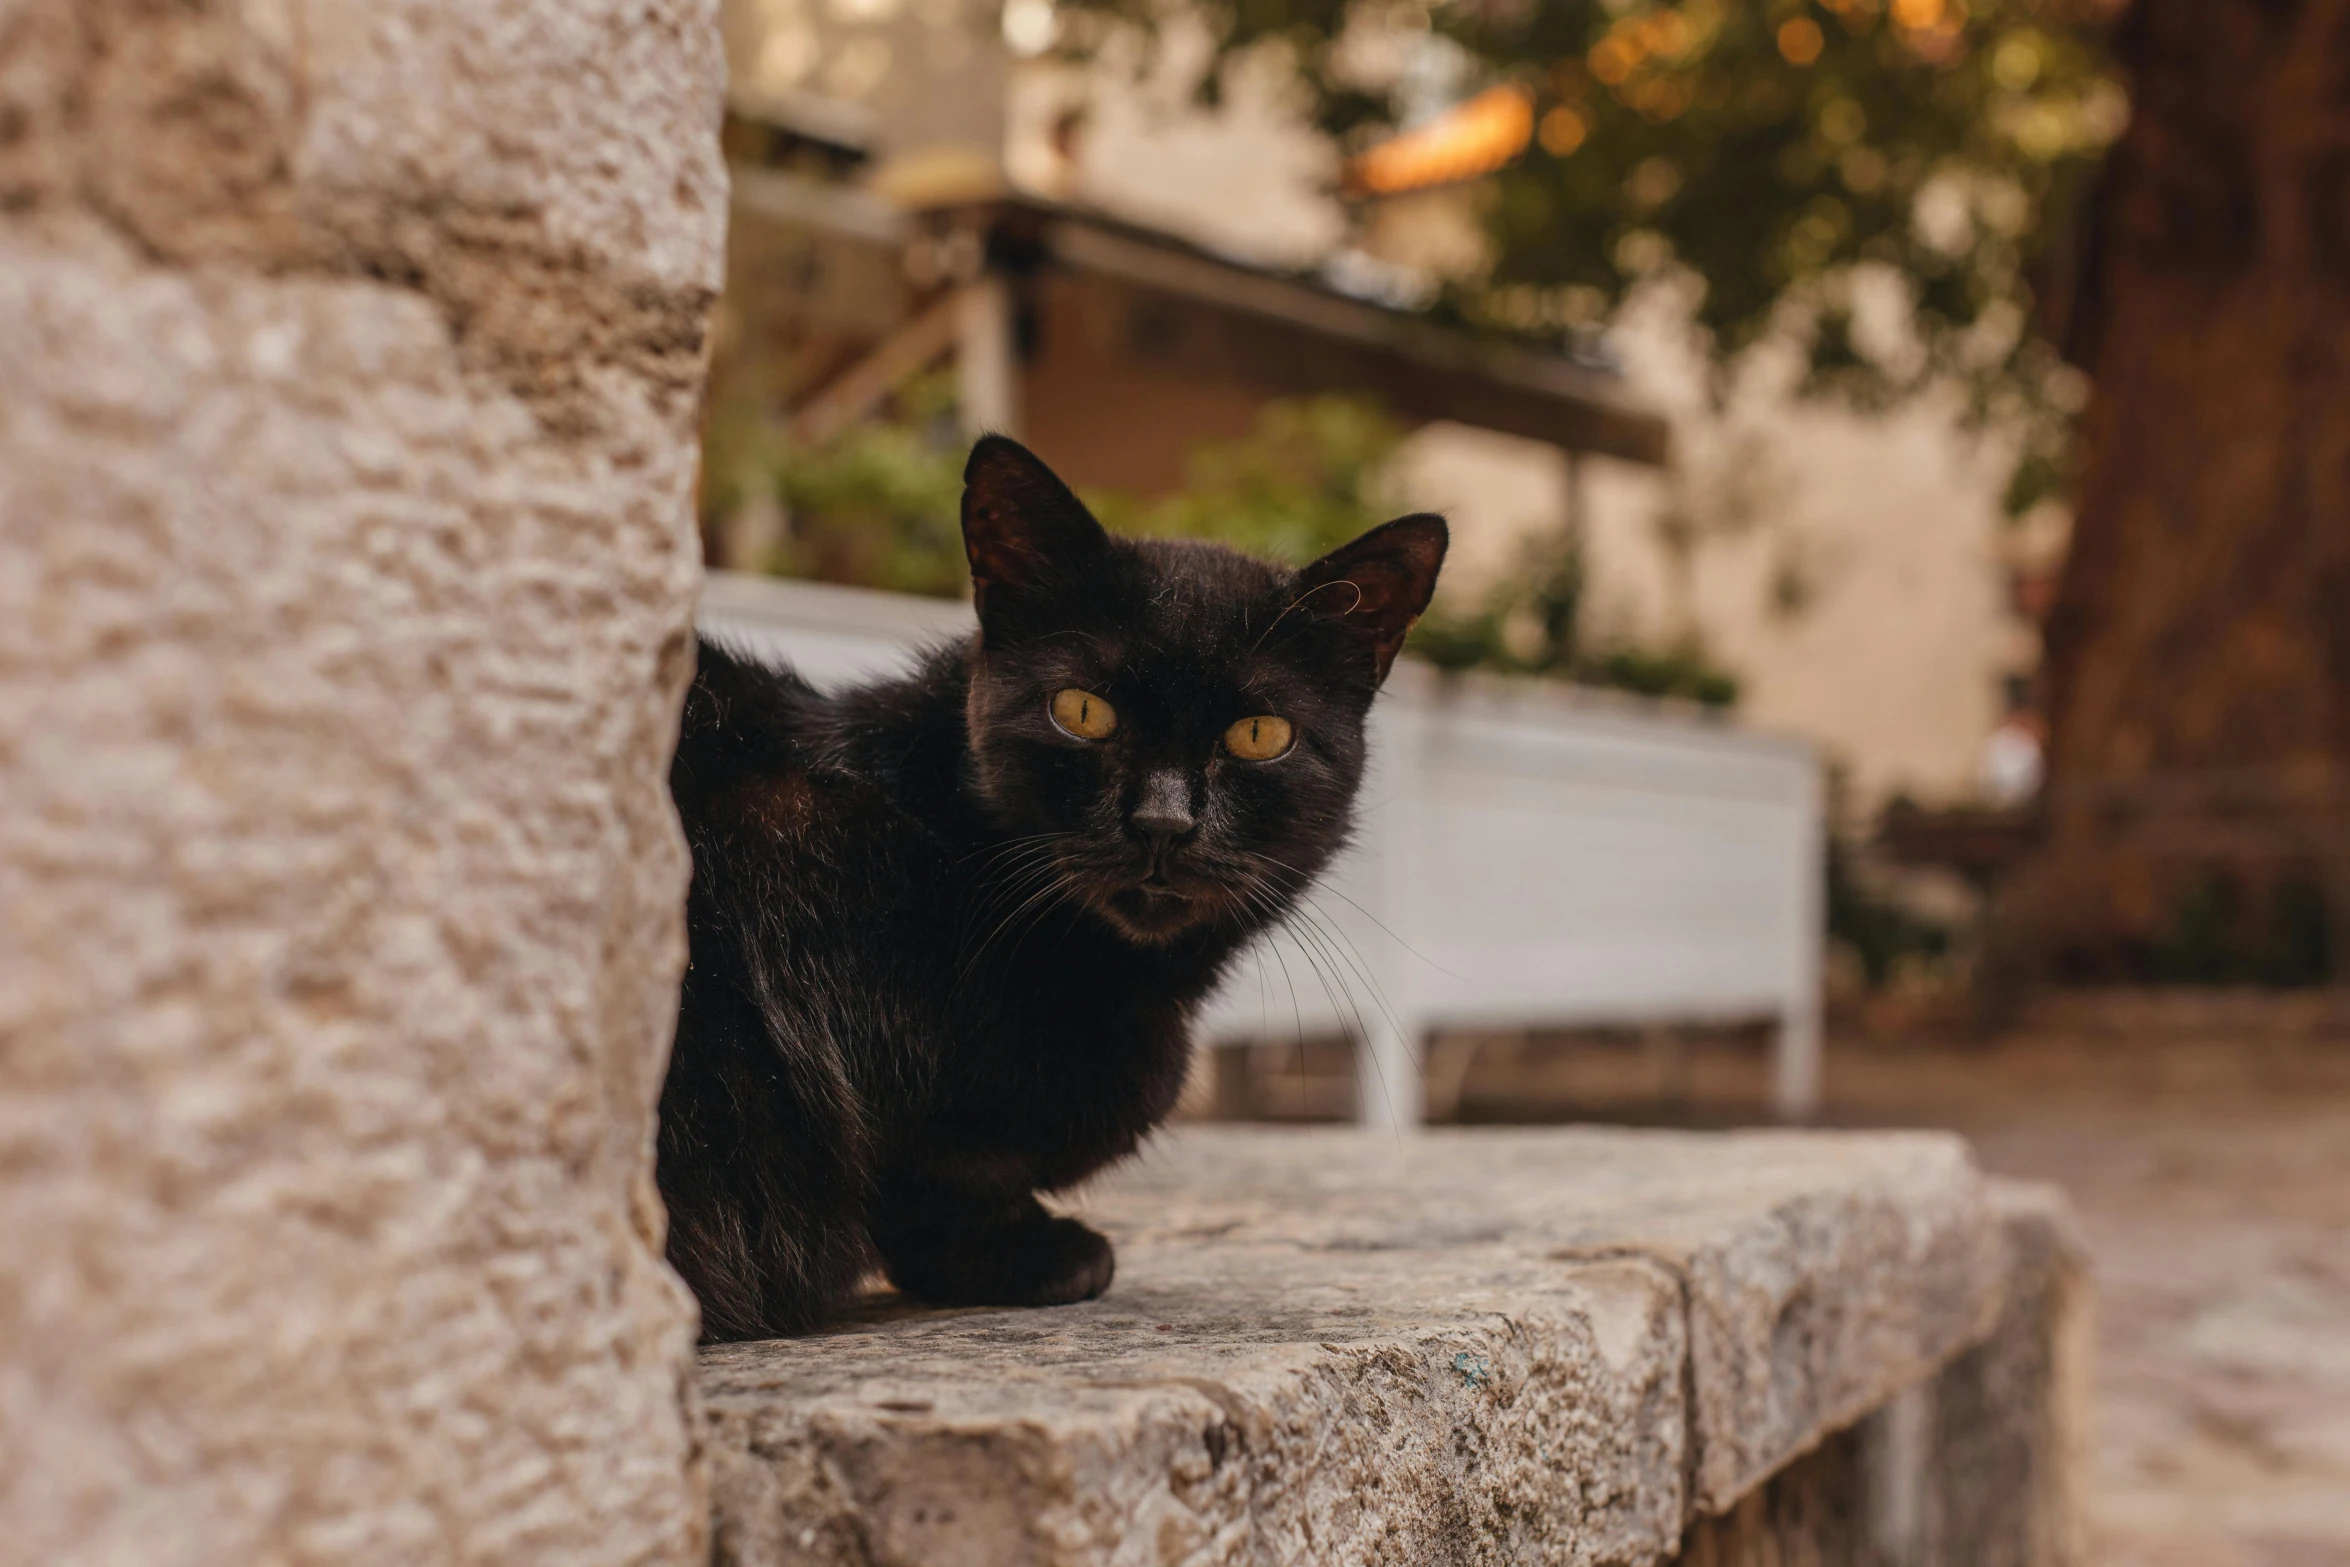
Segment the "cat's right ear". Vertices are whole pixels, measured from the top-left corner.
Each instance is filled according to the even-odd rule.
[[[1297,606],[1316,619],[1337,626],[1354,638],[1374,670],[1373,687],[1383,683],[1411,628],[1428,605],[1449,544],[1449,530],[1442,516],[1416,513],[1379,526],[1309,564],[1299,572]]]
[[[1066,485],[1033,453],[1005,436],[987,435],[974,446],[965,470],[961,521],[976,608],[984,621],[991,596],[999,600],[1048,583],[1088,564],[1107,541],[1103,528]]]

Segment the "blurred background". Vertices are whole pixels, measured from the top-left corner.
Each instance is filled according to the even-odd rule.
[[[2350,1564],[2350,5],[2290,0],[726,0],[734,217],[705,432],[700,514],[713,567],[952,601],[966,591],[954,507],[968,438],[998,428],[1030,442],[1119,530],[1210,537],[1300,561],[1400,510],[1445,510],[1456,549],[1411,651],[1464,690],[1540,680],[1584,710],[1807,741],[1826,779],[1814,870],[1826,1046],[1818,1120],[1957,1126],[1996,1170],[2061,1179],[2075,1196],[2103,1289],[2096,1496],[2101,1561]],[[1771,1117],[1770,1019],[1671,1014],[1436,1029],[1417,1043],[1428,1120],[1738,1123]],[[1299,1026],[1210,1053],[1190,1114],[1341,1120],[1361,1111],[1347,1030]]]

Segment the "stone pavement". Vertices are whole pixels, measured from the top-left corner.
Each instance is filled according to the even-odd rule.
[[[2098,1567],[2350,1567],[2350,1040],[2338,994],[2184,992],[2051,996],[2017,1033],[1988,1044],[1944,1045],[1912,1038],[1843,1044],[1830,1064],[1831,1113],[1857,1122],[1944,1126],[1967,1135],[1988,1172],[2062,1183],[2097,1284],[2094,1444],[2084,1505]]]
[[[2318,1099],[2301,1105],[2153,1106],[2017,1116],[1975,1128],[1983,1159],[1992,1167],[2063,1179],[2078,1203],[2080,1235],[2098,1273],[2097,1438],[2088,1503],[2099,1567],[2350,1567],[2350,1108]]]

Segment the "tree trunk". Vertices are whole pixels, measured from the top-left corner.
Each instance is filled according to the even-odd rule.
[[[2106,172],[2083,345],[2096,386],[2086,428],[2088,461],[2075,543],[2047,634],[2052,727],[2045,841],[2016,891],[2041,971],[2063,980],[2350,981],[2350,467],[2350,0],[2136,0],[2116,41],[2133,81],[2137,114]]]

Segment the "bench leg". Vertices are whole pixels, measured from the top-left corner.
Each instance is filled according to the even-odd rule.
[[[1407,1017],[1400,1029],[1382,1007],[1366,1021],[1370,1036],[1359,1044],[1356,1053],[1357,1121],[1365,1127],[1404,1130],[1419,1127],[1424,1121],[1424,1089],[1419,1045],[1425,1031]]]
[[[1774,1049],[1774,1110],[1779,1120],[1797,1124],[1815,1119],[1819,1108],[1822,1086],[1822,1042],[1819,1015],[1813,1007],[1791,1009],[1781,1016]]]

